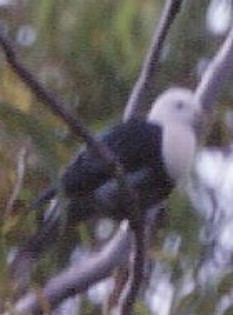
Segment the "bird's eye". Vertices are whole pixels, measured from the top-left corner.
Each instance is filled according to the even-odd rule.
[[[184,104],[182,103],[178,103],[177,102],[176,107],[178,110],[182,110],[184,108]]]

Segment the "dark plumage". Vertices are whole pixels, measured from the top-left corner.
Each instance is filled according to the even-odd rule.
[[[164,189],[169,188],[170,189],[172,182],[166,171],[165,166],[163,162],[161,150],[162,132],[161,126],[144,121],[135,119],[132,119],[126,123],[122,123],[108,130],[101,138],[104,144],[107,145],[116,158],[121,164],[125,173],[134,172],[146,167],[151,169],[151,176],[157,178]],[[86,194],[104,183],[113,176],[113,172],[109,170],[104,162],[89,147],[77,156],[66,169],[61,177],[61,186],[65,194],[69,198],[78,198],[78,196]]]
[[[169,194],[173,183],[182,183],[184,185],[191,168],[196,149],[196,137],[194,128],[197,118],[200,114],[200,106],[191,91],[181,88],[172,88],[164,93],[156,100],[151,109],[146,120],[132,119],[124,123],[121,123],[111,128],[100,137],[101,141],[110,149],[118,161],[123,167],[125,174],[134,172],[145,168],[149,168],[153,179],[155,195],[166,197]],[[54,197],[58,191],[62,191],[67,198],[74,200],[91,192],[103,184],[115,175],[110,171],[103,160],[94,152],[92,148],[88,147],[78,154],[65,169],[59,180],[58,188],[48,190],[35,204],[48,200]]]

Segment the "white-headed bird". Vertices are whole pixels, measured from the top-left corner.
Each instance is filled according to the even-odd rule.
[[[196,150],[197,138],[195,129],[200,121],[200,114],[201,108],[190,90],[183,88],[171,88],[160,95],[156,101],[154,102],[146,120],[138,119],[131,119],[126,122],[117,125],[111,128],[99,138],[107,146],[114,155],[117,160],[122,166],[125,174],[132,173],[144,169],[149,169],[151,176],[156,184],[152,186],[156,191],[159,201],[169,195],[174,185],[185,183],[191,169]],[[87,147],[75,158],[65,170],[61,177],[60,186],[66,196],[73,200],[86,195],[100,186],[113,177],[114,173],[108,168],[106,164],[100,157],[96,155],[92,149]]]

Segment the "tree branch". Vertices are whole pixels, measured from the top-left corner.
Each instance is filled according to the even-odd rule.
[[[14,205],[19,195],[22,188],[25,174],[26,163],[27,153],[27,147],[25,144],[20,150],[18,155],[17,166],[17,176],[15,181],[15,185],[11,195],[7,203],[4,215],[6,219],[10,214],[12,214],[14,207]]]
[[[164,42],[170,28],[174,21],[182,6],[183,0],[166,0],[166,1],[158,26],[155,31],[143,65],[139,77],[134,86],[126,106],[123,119],[125,121],[129,119],[138,115],[143,107],[143,105],[150,103],[148,99],[151,92],[151,88],[154,84],[154,79],[163,47]]]
[[[225,40],[209,64],[200,81],[196,89],[195,95],[200,100],[203,105],[203,108],[208,111],[211,111],[218,95],[221,89],[228,78],[232,76],[233,64],[233,25]]]
[[[40,291],[37,290],[38,294],[35,292],[29,292],[16,303],[14,307],[14,313],[25,315],[29,313],[35,314],[39,314],[43,311],[42,300],[52,309],[54,309],[63,300],[68,297],[73,296],[86,290],[92,285],[101,280],[109,276],[114,268],[125,263],[129,252],[131,235],[129,232],[127,221],[123,221],[113,239],[100,251],[91,255],[89,259],[81,263],[77,266],[73,266],[48,281]],[[10,315],[6,311],[3,315]]]

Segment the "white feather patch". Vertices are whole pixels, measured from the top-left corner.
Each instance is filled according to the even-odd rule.
[[[187,126],[179,124],[172,123],[165,126],[163,126],[163,143],[162,152],[166,167],[170,176],[177,181],[186,181],[192,167],[196,149],[196,140],[192,129]]]

